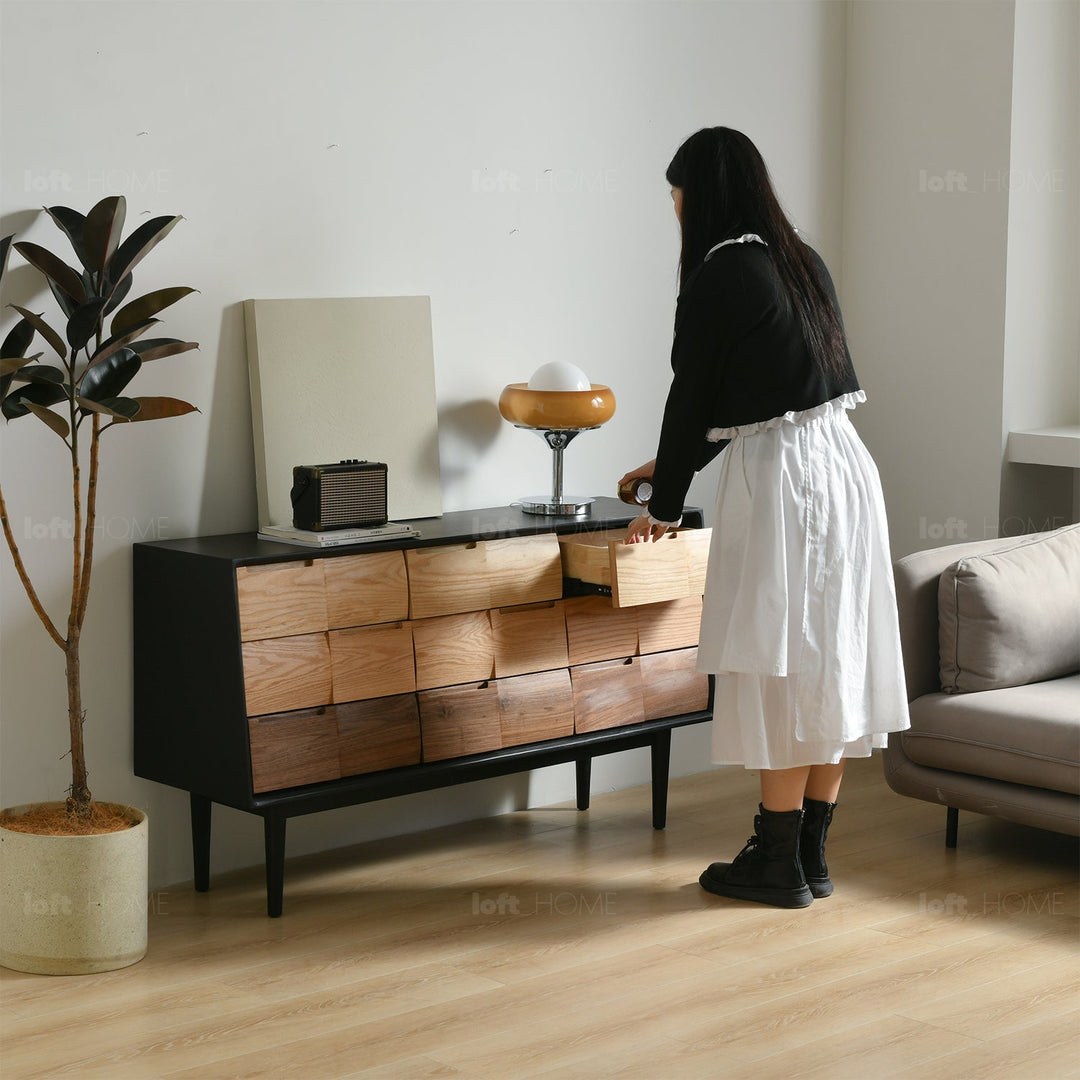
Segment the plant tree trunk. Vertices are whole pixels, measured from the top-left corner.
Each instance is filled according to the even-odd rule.
[[[67,803],[68,812],[84,817],[90,814],[91,793],[88,787],[83,739],[83,726],[85,718],[81,697],[80,662],[80,630],[76,628],[70,632],[65,649],[65,663],[68,699],[72,784]]]

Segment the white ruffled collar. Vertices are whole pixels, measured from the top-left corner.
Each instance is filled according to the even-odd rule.
[[[717,244],[708,251],[703,260],[707,261],[716,251],[725,246],[730,244],[755,242],[767,246],[766,242],[757,234],[747,233],[738,237],[725,240]]]

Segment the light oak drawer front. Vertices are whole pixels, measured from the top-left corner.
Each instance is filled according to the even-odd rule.
[[[675,530],[664,535],[659,541],[629,545],[624,543],[625,529],[560,536],[565,576],[595,584],[610,586],[614,607],[627,607],[699,595],[703,589],[710,530]]]
[[[638,635],[637,608],[616,608],[609,598],[599,596],[572,597],[563,602],[568,644],[568,662],[573,666],[634,655],[638,650]]]
[[[569,671],[562,669],[497,680],[502,746],[512,746],[572,735],[574,730],[574,703]]]
[[[485,560],[490,583],[490,601],[487,606],[494,608],[528,604],[560,599],[562,595],[562,568],[560,550],[557,535],[550,533],[485,541]]]
[[[412,621],[416,670],[417,690],[486,680],[494,676],[495,660],[495,647],[490,618],[486,610]]]
[[[404,554],[401,550],[327,558],[323,560],[326,596],[327,626],[332,629],[400,621],[408,618],[408,588]]]
[[[705,710],[707,706],[709,689],[708,676],[696,670],[697,648],[690,648],[677,651],[645,655],[640,658],[645,719],[656,719]]]
[[[558,541],[554,533],[426,548],[409,549],[406,554],[409,589],[410,618],[416,619],[559,599],[562,593],[562,570]]]
[[[645,718],[639,658],[628,658],[623,660],[606,661],[571,668],[573,695],[575,732],[587,732],[642,722]]]
[[[562,602],[556,601],[491,610],[490,617],[495,648],[495,675],[501,678],[568,667],[566,628]]]
[[[427,762],[495,750],[501,746],[498,691],[494,679],[480,683],[421,691],[418,695],[422,741],[422,758]]]
[[[641,655],[692,647],[698,645],[702,608],[702,599],[699,595],[681,599],[638,607],[638,650]]]
[[[331,701],[332,682],[329,644],[325,633],[320,633],[247,642],[242,645],[246,707],[249,717],[324,705]]]
[[[408,578],[410,618],[414,620],[487,609],[490,605],[490,584],[487,570],[485,544],[481,541],[460,544],[406,550],[406,558]]]
[[[330,631],[328,636],[333,676],[333,701],[342,702],[407,693],[416,690],[412,634],[410,622],[393,623]]]
[[[333,707],[336,713],[341,776],[345,777],[375,771],[418,764],[421,759],[421,739],[418,706],[415,694],[393,696],[338,704]]]
[[[242,641],[316,632],[327,630],[326,596],[322,560],[310,560],[305,562],[239,567],[236,571],[237,594]]]
[[[332,706],[262,717],[248,720],[253,789],[256,793],[341,778],[337,724]]]

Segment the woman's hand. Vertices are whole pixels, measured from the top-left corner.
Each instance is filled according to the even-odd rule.
[[[651,480],[655,469],[655,458],[645,464],[625,474],[618,482],[618,486],[621,486],[639,478]]]
[[[668,530],[669,526],[662,524],[653,524],[646,513],[633,520],[628,527],[625,543],[629,544],[659,540]]]

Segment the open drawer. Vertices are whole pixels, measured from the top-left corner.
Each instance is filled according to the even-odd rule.
[[[711,529],[685,529],[668,531],[659,541],[625,545],[625,528],[559,536],[564,576],[594,585],[602,595],[610,594],[615,607],[627,607],[702,595]]]

